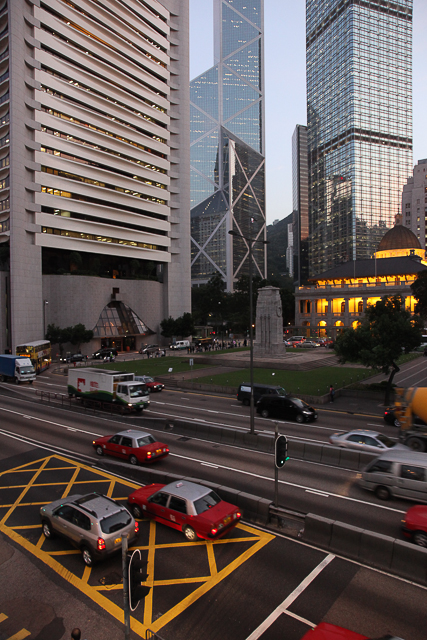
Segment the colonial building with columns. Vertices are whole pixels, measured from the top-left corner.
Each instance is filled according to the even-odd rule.
[[[401,224],[401,216],[396,216],[396,224],[383,237],[374,256],[370,259],[351,261],[342,264],[309,279],[310,285],[297,287],[295,292],[296,304],[295,324],[296,332],[308,336],[329,336],[336,339],[337,334],[345,328],[356,327],[368,306],[374,304],[385,296],[401,295],[407,310],[413,313],[416,302],[410,287],[419,272],[427,269],[427,262],[419,241],[413,232]]]

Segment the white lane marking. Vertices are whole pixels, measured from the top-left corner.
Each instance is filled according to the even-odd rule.
[[[80,433],[88,434],[92,436],[101,437],[102,434],[98,434],[88,431],[81,429],[75,429],[66,424],[62,424],[33,416],[28,416],[19,412],[4,408],[5,407],[0,407],[0,411],[9,413],[25,418],[30,418],[35,420],[41,422],[55,426],[65,429],[70,430],[74,429]]]
[[[329,497],[329,494],[325,492],[318,490],[308,490],[307,488],[306,493],[308,493],[316,495],[323,497]]]
[[[202,461],[201,466],[205,466],[213,468],[218,469],[218,466],[214,464],[203,462]]]
[[[247,640],[258,640],[263,634],[277,619],[281,614],[286,613],[288,608],[323,570],[335,557],[333,554],[328,554],[324,559],[300,584],[264,621],[258,628],[254,630]]]
[[[33,417],[31,416],[22,414],[22,417],[26,419],[32,419]]]
[[[67,430],[70,431],[76,432],[79,431],[75,428],[70,427],[66,427]]]
[[[360,504],[367,505],[389,511],[402,514],[407,512],[400,510],[391,508],[386,506],[368,502],[361,500],[329,492],[329,497],[334,497]],[[218,468],[250,476],[259,479],[274,482],[271,478],[239,469],[236,469],[222,465],[218,465]],[[202,464],[205,461],[173,453],[172,452],[171,456],[186,460]],[[70,425],[65,425],[35,417],[34,419],[58,427],[68,429]],[[311,490],[311,488],[309,487],[279,480],[279,483],[304,490]],[[75,431],[93,436],[99,437],[103,434],[97,434],[89,431],[78,429]],[[1,407],[0,410],[6,412],[21,416],[25,414]]]
[[[330,492],[326,495],[330,497],[341,499],[363,505],[381,509],[401,514],[407,513],[404,511],[380,504],[373,503],[358,499]],[[218,465],[218,468],[228,471],[230,471],[262,480],[270,482],[274,482],[274,479],[241,469],[234,468],[223,465]],[[279,484],[304,490],[305,491],[311,491],[313,488],[306,486],[297,484],[294,482],[287,482],[279,479]],[[169,455],[188,461],[199,463],[205,462],[202,460],[174,453],[170,453]]]

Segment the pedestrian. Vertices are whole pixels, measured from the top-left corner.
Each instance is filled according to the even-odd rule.
[[[333,403],[334,401],[335,390],[332,384],[331,383],[329,390],[330,403]]]

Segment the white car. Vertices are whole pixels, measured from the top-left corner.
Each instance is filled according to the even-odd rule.
[[[378,455],[393,448],[395,450],[409,450],[409,448],[392,440],[380,432],[358,429],[350,431],[336,433],[330,436],[329,440],[330,444],[338,447],[375,453]]]

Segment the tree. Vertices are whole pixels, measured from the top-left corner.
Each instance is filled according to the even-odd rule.
[[[182,337],[186,337],[194,334],[195,328],[193,318],[191,313],[187,312],[180,317],[176,319],[176,335]]]
[[[417,274],[416,280],[412,283],[411,288],[414,297],[416,298],[417,302],[415,306],[415,312],[421,315],[425,320],[427,317],[427,271],[422,271]]]
[[[161,335],[168,338],[172,338],[172,337],[177,335],[176,332],[176,321],[170,316],[168,316],[170,317],[165,319],[160,322],[161,331]]]
[[[82,323],[78,323],[78,324],[72,327],[68,327],[67,330],[69,333],[69,342],[73,345],[77,345],[79,350],[81,344],[90,342],[93,338],[93,330],[87,330]]]
[[[366,366],[390,375],[386,387],[385,404],[388,404],[394,375],[400,369],[395,362],[403,352],[407,353],[420,344],[423,325],[422,319],[418,315],[413,316],[404,309],[401,296],[397,295],[390,297],[384,297],[374,305],[368,307],[360,325],[355,329],[347,329],[336,339],[335,350],[341,362],[358,362]]]

